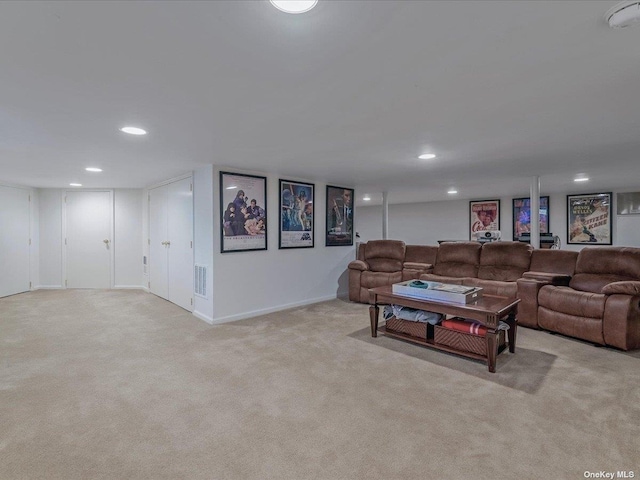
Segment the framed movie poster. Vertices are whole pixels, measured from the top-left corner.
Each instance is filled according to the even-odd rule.
[[[485,200],[481,201],[470,201],[470,239],[477,239],[477,233],[487,231],[498,231],[500,228],[500,200]]]
[[[567,235],[567,244],[573,244],[606,245],[612,245],[611,201],[612,197],[612,193],[602,193],[598,194],[567,195],[567,226],[568,230]]]
[[[349,246],[353,244],[354,190],[349,188],[330,186],[326,186],[326,233],[325,246]]]
[[[221,236],[221,253],[255,250],[267,250],[266,177],[227,172],[220,172],[220,214]]]
[[[280,208],[279,239],[279,249],[292,248],[310,248],[314,247],[314,213],[313,209],[314,197],[314,184],[305,183],[280,179],[279,185],[281,204]]]
[[[513,201],[513,240],[516,241],[524,234],[530,233],[531,219],[530,198],[515,198]],[[539,209],[540,233],[550,233],[549,220],[549,196],[542,196],[539,200]]]

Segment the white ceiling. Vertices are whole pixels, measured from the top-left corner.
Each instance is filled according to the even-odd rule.
[[[367,192],[379,203],[385,189],[392,203],[448,199],[447,188],[456,186],[459,198],[527,195],[531,176],[541,175],[542,193],[640,189],[640,28],[613,31],[602,16],[617,1],[339,1],[321,0],[315,9],[305,15],[287,15],[273,8],[267,0],[192,2],[0,2],[0,181],[42,187],[63,187],[76,180],[86,187],[142,187],[208,164],[356,187],[359,200]],[[151,132],[145,137],[126,136],[117,130],[128,123],[144,127]],[[421,161],[415,157],[428,150],[439,155],[435,160]],[[584,185],[571,181],[580,172],[593,179]],[[85,173],[86,166],[102,166],[103,174]]]

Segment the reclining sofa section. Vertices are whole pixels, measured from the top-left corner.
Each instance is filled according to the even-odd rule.
[[[361,244],[358,253],[358,259],[349,264],[349,296],[351,301],[369,303],[368,289],[411,279],[418,279],[482,287],[486,294],[521,299],[518,315],[519,325],[552,331],[602,345],[607,345],[626,350],[640,348],[640,248],[624,247],[585,247],[580,253],[562,250],[534,250],[527,244],[516,242],[495,242],[482,244],[475,242],[452,242],[434,246],[405,245],[403,241],[377,240]]]

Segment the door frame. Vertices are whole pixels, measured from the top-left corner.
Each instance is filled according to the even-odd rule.
[[[0,186],[24,190],[28,192],[28,209],[29,239],[28,237],[29,254],[28,265],[29,289],[25,291],[31,291],[35,290],[39,287],[34,284],[34,279],[33,270],[35,266],[34,263],[34,247],[39,246],[39,242],[35,243],[36,233],[39,239],[39,224],[34,229],[34,221],[35,215],[34,211],[36,194],[35,188],[27,186],[9,183],[4,181],[0,181]],[[35,276],[39,279],[39,275]]]
[[[109,231],[111,244],[109,250],[110,259],[109,263],[110,275],[109,283],[110,289],[114,288],[115,257],[114,253],[115,249],[115,243],[114,218],[115,214],[114,193],[114,189],[94,189],[89,188],[85,189],[63,189],[61,193],[62,217],[62,237],[61,241],[62,255],[62,271],[63,289],[67,289],[67,247],[66,243],[67,233],[67,207],[66,199],[67,193],[102,192],[109,192],[109,204],[110,222]]]

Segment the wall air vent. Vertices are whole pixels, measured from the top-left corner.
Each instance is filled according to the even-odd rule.
[[[199,296],[204,298],[208,298],[207,289],[207,266],[195,264],[194,269],[194,278],[195,294]]]

